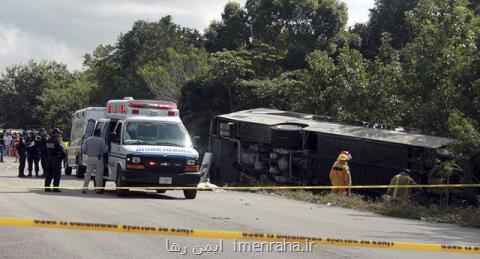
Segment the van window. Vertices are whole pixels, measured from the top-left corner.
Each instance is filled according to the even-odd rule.
[[[124,145],[151,145],[168,146],[191,147],[191,143],[190,138],[185,128],[182,124],[174,123],[152,122],[127,122],[124,134]]]
[[[96,126],[95,125],[95,130],[99,129],[101,132],[105,123],[103,122],[98,122]]]

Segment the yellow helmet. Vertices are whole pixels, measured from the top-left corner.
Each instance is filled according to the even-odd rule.
[[[339,161],[347,161],[348,160],[348,156],[342,153],[342,154],[339,155],[337,159]]]

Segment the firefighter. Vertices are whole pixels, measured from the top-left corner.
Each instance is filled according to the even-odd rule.
[[[406,169],[403,169],[400,173],[394,176],[391,180],[389,186],[390,186],[387,191],[387,197],[390,197],[395,200],[408,200],[410,191],[410,188],[402,188],[397,186],[402,185],[414,185],[417,183],[409,176],[410,170]]]
[[[58,187],[60,183],[61,174],[62,160],[66,158],[66,154],[60,141],[61,133],[61,129],[55,128],[52,132],[52,136],[47,140],[45,144],[46,156],[46,167],[47,167],[45,179],[45,191],[48,192],[62,192]],[[53,180],[54,189],[50,189],[50,186]]]
[[[330,172],[330,179],[332,186],[351,186],[351,178],[350,169],[348,165],[349,155],[347,155],[342,151],[333,165]],[[334,188],[336,189],[332,189],[332,193],[337,194],[341,194],[345,195],[350,193],[350,189],[346,188],[344,189],[340,189]]]

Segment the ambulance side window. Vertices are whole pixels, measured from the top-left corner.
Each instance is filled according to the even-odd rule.
[[[112,142],[118,144],[120,144],[121,136],[122,122],[119,122],[116,127],[115,130],[115,135],[113,140],[112,138]]]

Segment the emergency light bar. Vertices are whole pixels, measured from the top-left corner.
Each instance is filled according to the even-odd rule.
[[[179,112],[176,103],[172,102],[153,100],[133,100],[133,97],[128,99],[118,100],[111,100],[107,102],[106,117],[120,119],[132,116],[158,116],[179,117]]]
[[[136,101],[135,102],[131,102],[129,103],[129,107],[136,108],[141,108],[160,109],[164,109],[168,110],[173,109],[177,109],[177,105],[175,103],[167,102],[152,103],[148,103]]]

